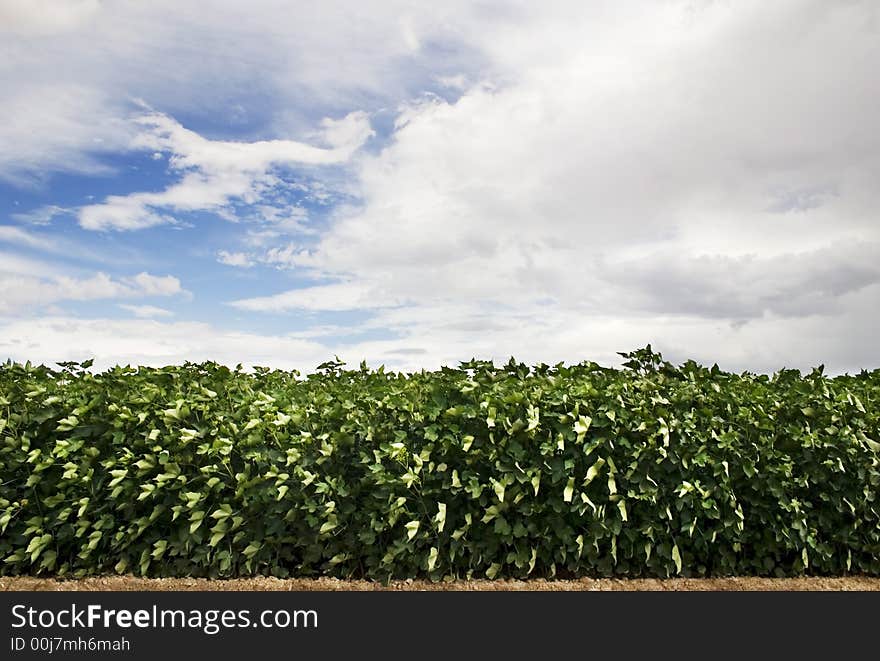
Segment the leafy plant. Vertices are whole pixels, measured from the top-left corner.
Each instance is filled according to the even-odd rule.
[[[880,573],[880,517],[876,500],[880,478],[880,371],[829,377],[819,368],[806,375],[787,369],[772,375],[734,374],[688,362],[676,367],[648,348],[626,354],[623,371],[588,363],[555,366],[469,361],[454,369],[404,374],[368,369],[347,370],[337,358],[308,376],[260,367],[249,372],[206,362],[158,369],[119,367],[95,374],[88,363],[63,363],[59,369],[10,363],[0,366],[0,574],[84,575],[115,572],[154,576],[318,575],[388,577],[671,576]]]

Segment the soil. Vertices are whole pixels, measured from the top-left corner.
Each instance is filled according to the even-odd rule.
[[[394,581],[388,584],[362,580],[343,580],[331,578],[297,579],[280,579],[265,577],[220,580],[175,578],[148,579],[130,576],[110,576],[79,579],[65,579],[26,577],[0,577],[0,591],[368,591],[381,590],[404,591],[880,591],[880,578],[855,576],[838,578],[822,577],[806,577],[782,579],[749,577],[694,579],[681,578],[669,579],[637,579],[515,580],[463,580],[436,583],[420,580]]]

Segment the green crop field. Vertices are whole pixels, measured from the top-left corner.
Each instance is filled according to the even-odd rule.
[[[260,368],[249,371],[208,363],[159,368],[115,368],[96,374],[85,364],[65,363],[58,369],[10,363],[0,366],[0,574],[9,575],[273,576],[371,578],[766,576],[880,574],[880,515],[876,498],[880,481],[880,370],[839,376],[783,370],[772,375],[734,374],[688,362],[674,366],[647,348],[627,354],[623,370],[588,363],[554,366],[471,362],[437,371],[401,374],[329,363],[310,375]]]

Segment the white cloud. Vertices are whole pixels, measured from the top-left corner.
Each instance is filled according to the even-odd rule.
[[[284,292],[267,283],[265,293],[232,302],[239,309],[269,312],[362,310],[371,318],[350,331],[392,335],[394,339],[331,347],[426,366],[477,354],[538,360],[601,358],[650,342],[675,354],[757,368],[823,362],[845,368],[878,363],[870,330],[880,325],[877,277],[880,141],[875,108],[880,97],[878,7],[868,0],[828,3],[817,0],[599,3],[568,2],[442,3],[416,8],[409,2],[325,2],[315,13],[275,0],[252,5],[220,1],[207,13],[192,4],[159,2],[107,4],[48,38],[14,34],[5,41],[0,102],[13,119],[0,127],[0,176],[20,182],[39,181],[48,169],[100,172],[102,153],[134,149],[166,155],[176,181],[164,190],[112,196],[78,211],[83,228],[132,229],[175,222],[176,214],[205,209],[237,220],[267,207],[260,227],[242,222],[245,237],[228,259],[293,269],[317,284]],[[306,223],[301,214],[275,223],[285,201],[277,168],[306,166],[332,192],[337,181],[321,165],[342,165],[356,176],[342,184],[360,201],[336,210],[318,240],[289,240]],[[236,142],[189,131],[171,117],[236,121],[265,106],[269,128]],[[285,360],[324,349],[311,334],[292,350],[286,338],[250,337]],[[352,109],[373,109],[391,134],[383,150],[353,155],[371,130],[366,117]],[[146,112],[133,124],[124,101],[135,79],[141,96],[164,113]],[[98,292],[137,284],[89,275],[80,286]],[[37,326],[9,326],[6,332],[38,332],[45,352],[63,338]],[[57,293],[61,275],[48,271],[36,280]],[[223,331],[199,325],[221,355]],[[6,268],[18,276],[34,265],[17,260]],[[82,322],[76,332],[101,334],[98,323]],[[388,123],[387,108],[399,105],[396,124]],[[144,339],[132,325],[114,327]],[[264,139],[298,135],[303,141]],[[242,108],[243,96],[259,100]]]
[[[99,0],[0,0],[0,34],[5,33],[28,35],[43,35],[54,34],[74,29],[80,26],[96,13],[100,6]]]
[[[148,112],[136,120],[143,130],[132,143],[134,148],[170,153],[170,167],[180,175],[179,180],[161,192],[143,192],[109,196],[101,203],[84,206],[78,212],[80,226],[90,230],[135,230],[173,221],[173,213],[201,210],[219,210],[234,198],[253,204],[260,199],[264,191],[277,183],[271,172],[273,167],[299,165],[331,165],[345,163],[373,132],[364,112],[353,112],[340,121],[325,120],[324,135],[332,148],[321,148],[290,140],[273,140],[253,142],[238,142],[209,140],[160,113]]]
[[[267,249],[261,254],[259,258],[261,262],[281,268],[292,268],[307,262],[309,258],[309,253],[307,249],[294,243],[288,243],[281,245],[277,245]]]
[[[403,106],[392,140],[385,149],[358,162],[363,205],[338,212],[333,225],[314,247],[283,252],[287,264],[322,275],[323,284],[236,302],[237,307],[272,312],[295,308],[339,310],[339,302],[369,310],[380,282],[380,300],[411,303],[404,309],[377,313],[375,326],[406,337],[441,309],[447,322],[466,328],[479,310],[491,310],[495,325],[540,328],[540,333],[492,332],[487,343],[462,330],[449,343],[469,355],[468,345],[506,347],[517,356],[544,353],[576,359],[664,339],[678,354],[710,347],[738,364],[770,362],[757,328],[767,333],[778,359],[798,361],[826,350],[828,357],[859,354],[866,365],[878,362],[872,341],[845,323],[880,323],[878,295],[880,141],[872,108],[880,97],[880,83],[870,63],[880,59],[880,41],[869,25],[877,10],[864,1],[839,5],[791,1],[768,6],[760,2],[691,4],[677,2],[578,6],[559,14],[533,6],[522,9],[528,21],[490,25],[482,41],[501,84],[475,84],[454,102],[431,96]],[[415,345],[429,348],[444,339],[428,333]],[[574,328],[584,342],[567,341]],[[609,331],[596,334],[593,319]]]
[[[146,296],[169,296],[187,293],[181,286],[179,279],[173,276],[168,275],[164,276],[155,276],[146,272],[142,272],[126,280],[126,282],[135,290]]]
[[[190,361],[213,360],[227,364],[264,365],[311,370],[329,357],[325,347],[315,342],[281,335],[276,336],[218,330],[208,324],[191,322],[162,322],[150,319],[127,320],[109,319],[84,319],[53,316],[36,319],[0,320],[0,355],[23,361],[50,363],[75,357],[81,359],[95,357],[97,367],[106,367],[117,364],[149,365],[155,366]]]
[[[76,301],[157,296],[190,295],[182,288],[179,280],[172,276],[156,276],[143,272],[132,277],[114,278],[102,272],[86,277],[71,275],[51,264],[36,260],[0,253],[0,315],[20,314],[25,311],[63,301]]]
[[[769,257],[717,255],[683,256],[667,252],[621,262],[602,264],[600,277],[615,291],[623,290],[629,296],[626,307],[636,310],[698,315],[708,318],[753,319],[769,313],[784,317],[835,313],[847,302],[845,296],[880,283],[880,243],[840,243],[821,250]]]
[[[441,86],[457,90],[465,90],[470,87],[466,76],[462,74],[456,74],[458,75],[444,76],[438,76],[437,81]]]
[[[56,266],[49,264],[44,261],[21,256],[13,253],[2,251],[0,254],[0,274],[13,274],[30,276],[32,275],[42,277],[60,275],[60,271]]]
[[[427,72],[452,75],[462,67],[479,66],[478,44],[470,45],[473,18],[485,11],[482,6],[459,1],[414,7],[410,0],[325,0],[313,11],[283,0],[259,0],[246,6],[237,0],[215,0],[207,12],[199,3],[161,0],[146,3],[87,0],[0,0],[0,34],[3,38],[3,56],[0,60],[0,99],[6,120],[0,130],[0,175],[21,182],[61,170],[83,171],[100,167],[93,154],[124,147],[131,133],[119,134],[128,124],[131,94],[174,116],[209,118],[269,113],[268,121],[274,135],[305,135],[318,115],[340,116],[367,103],[391,103],[422,86]],[[502,18],[511,12],[507,2],[496,3],[494,15]],[[439,62],[429,46],[444,44],[443,60]],[[328,139],[345,133],[345,126],[335,126],[325,135]]]
[[[0,225],[0,242],[16,244],[30,248],[45,249],[51,249],[55,243],[51,237],[39,236],[22,228],[8,225]]]
[[[31,186],[45,182],[52,171],[75,172],[81,174],[107,174],[111,169],[101,161],[101,156],[128,148],[132,131],[122,117],[121,100],[109,98],[100,90],[64,80],[41,82],[44,76],[40,75],[12,84],[12,78],[17,72],[3,71],[10,63],[0,63],[0,80],[6,81],[0,87],[0,103],[4,110],[4,121],[0,123],[0,178],[21,186]]]
[[[646,335],[667,358],[677,362],[692,358],[707,364],[718,363],[723,369],[771,371],[783,366],[807,370],[822,363],[832,372],[856,372],[864,366],[864,345],[874,341],[875,320],[869,307],[880,300],[880,286],[855,294],[857,305],[848,306],[845,314],[829,318],[819,315],[793,319],[769,315],[741,326],[695,316],[651,315],[639,317],[638,324],[615,315],[586,316],[560,309],[523,308],[520,315],[495,316],[495,311],[452,304],[428,309],[399,308],[380,312],[374,322],[399,328],[398,337],[361,342],[351,327],[332,327],[291,334],[244,333],[224,330],[205,323],[106,319],[86,319],[57,316],[27,319],[0,319],[0,357],[43,362],[94,357],[98,367],[125,364],[159,365],[207,360],[228,364],[261,365],[309,371],[336,354],[353,366],[365,358],[373,367],[382,364],[396,370],[415,370],[457,364],[472,357],[505,361],[511,356],[529,363],[591,359],[606,365],[618,365],[621,359],[615,352],[642,347]]]
[[[70,210],[54,205],[46,205],[27,212],[17,213],[10,214],[13,219],[29,225],[42,226],[50,224],[55,217],[71,212]]]
[[[247,230],[243,243],[252,248],[264,248],[268,246],[279,247],[278,243],[292,236],[317,236],[319,231],[309,225],[309,213],[301,207],[279,206],[271,206],[263,204],[253,206],[250,214],[237,214],[238,218],[255,225],[254,229]]]
[[[25,249],[30,252],[42,253],[46,257],[51,255],[55,265],[50,267],[45,263],[38,269],[43,272],[48,270],[59,271],[61,263],[85,263],[119,267],[129,267],[133,261],[143,261],[138,251],[114,242],[109,243],[114,249],[108,249],[107,244],[97,245],[56,231],[38,224],[37,228],[8,225],[0,225],[0,243]],[[11,270],[0,264],[0,272]],[[7,259],[16,257],[6,252]]]
[[[174,218],[167,214],[158,213],[150,209],[150,202],[159,200],[159,194],[149,193],[135,193],[127,196],[113,195],[107,197],[103,203],[85,206],[78,210],[79,223],[83,228],[91,230],[136,230],[174,222]]]
[[[217,253],[217,261],[223,264],[230,266],[242,268],[248,268],[254,265],[247,253],[241,252],[231,252],[222,250]]]
[[[91,277],[79,279],[61,275],[51,279],[43,279],[16,274],[0,274],[0,314],[10,314],[23,309],[46,305],[60,301],[69,300],[79,301],[119,297],[133,294],[132,290],[101,272]]]
[[[117,306],[131,313],[136,317],[144,319],[148,318],[165,317],[173,316],[173,312],[157,306],[145,305],[120,304]]]
[[[357,283],[336,283],[289,291],[275,295],[245,299],[229,302],[231,306],[245,310],[264,312],[282,312],[294,310],[337,311],[391,307],[403,304],[404,300],[386,296],[379,288]]]
[[[364,144],[374,133],[370,126],[368,118],[364,112],[354,112],[340,119],[324,118],[321,122],[321,131],[316,135],[332,148],[341,150],[350,156],[354,149]]]
[[[187,129],[171,118],[161,113],[149,112],[137,118],[136,122],[144,129],[135,141],[134,147],[154,150],[171,154],[171,163],[176,169],[185,170],[195,169],[208,173],[262,173],[273,165],[286,163],[321,165],[336,164],[346,161],[373,133],[365,112],[357,111],[340,120],[324,119],[322,135],[332,148],[322,148],[291,140],[268,140],[252,142],[237,142],[206,139],[197,133]]]

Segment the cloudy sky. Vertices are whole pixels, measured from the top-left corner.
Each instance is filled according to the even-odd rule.
[[[331,357],[409,370],[478,358],[615,363],[616,353],[651,344],[675,361],[691,358],[737,371],[825,365],[836,372],[880,367],[880,53],[880,5],[875,0],[417,1],[389,0],[256,1],[0,0],[0,357],[44,362],[95,357],[98,364],[160,364],[203,359],[309,370]]]

